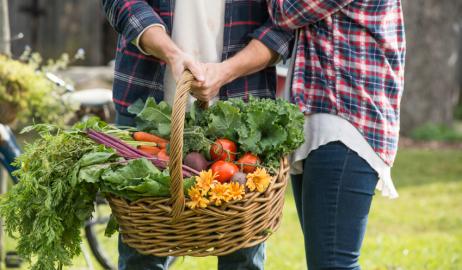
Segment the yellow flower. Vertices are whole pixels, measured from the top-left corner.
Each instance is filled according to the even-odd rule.
[[[229,202],[232,198],[230,193],[229,184],[224,184],[218,183],[214,185],[213,185],[210,191],[210,201],[216,205],[216,206],[220,206],[223,202]]]
[[[199,176],[196,176],[196,182],[195,186],[201,191],[202,195],[206,195],[214,184],[214,179],[216,178],[217,174],[213,174],[212,170],[207,170],[209,171],[201,171],[199,174]]]
[[[270,183],[271,177],[268,173],[267,173],[265,168],[257,168],[254,173],[249,173],[246,178],[247,178],[246,186],[248,187],[250,191],[254,191],[255,189],[259,192],[261,193],[265,191],[268,187]]]
[[[200,208],[206,208],[209,203],[209,201],[207,198],[203,197],[201,192],[198,188],[194,187],[193,187],[189,189],[188,194],[191,200],[190,202],[187,202],[187,206],[191,208],[191,209]]]
[[[230,195],[233,200],[242,200],[244,193],[245,195],[244,186],[236,182],[234,182],[229,184]]]

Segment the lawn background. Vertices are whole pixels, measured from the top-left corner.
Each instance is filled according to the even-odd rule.
[[[361,262],[363,270],[462,270],[462,151],[453,149],[430,150],[409,148],[400,150],[392,174],[401,197],[395,201],[384,198],[377,192],[372,205],[367,232],[362,251]],[[267,244],[267,251],[268,257],[266,264],[266,270],[301,270],[306,269],[303,244],[303,239],[291,193],[289,188],[287,193],[282,226],[270,239]],[[170,270],[203,270],[216,269],[216,258],[187,258],[181,258]],[[110,250],[115,262],[117,258],[116,237],[106,240],[106,244]],[[86,269],[83,258],[76,258],[74,266],[65,269]],[[14,242],[10,239],[7,243],[7,249],[14,249]],[[29,269],[28,265],[24,265],[23,269]]]

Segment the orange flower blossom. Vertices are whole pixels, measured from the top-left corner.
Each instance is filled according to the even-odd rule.
[[[271,177],[268,173],[267,173],[265,168],[257,168],[253,173],[249,173],[246,178],[247,178],[246,186],[248,187],[250,191],[254,191],[255,189],[259,192],[261,193],[265,191],[268,187],[270,183]]]
[[[209,203],[209,200],[206,198],[202,196],[202,192],[197,188],[195,187],[193,187],[189,189],[188,194],[191,200],[192,201],[187,202],[187,206],[191,208],[191,209],[200,208],[206,208]]]

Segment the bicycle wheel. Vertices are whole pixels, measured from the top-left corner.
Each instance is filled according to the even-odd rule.
[[[115,237],[110,239],[104,236],[104,231],[109,220],[111,211],[109,206],[104,198],[97,196],[95,204],[96,213],[92,219],[86,222],[85,229],[85,235],[89,245],[92,253],[99,264],[105,269],[109,270],[113,270],[117,269],[116,265],[117,263],[114,256],[108,256],[108,250],[113,249],[117,246],[117,242]],[[178,261],[178,257],[172,257],[169,262],[169,267]]]
[[[112,257],[108,255],[108,250],[113,249],[117,246],[117,242],[114,242],[114,239],[110,239],[104,236],[104,231],[110,217],[110,209],[105,199],[99,196],[98,196],[95,203],[95,213],[94,217],[86,222],[85,227],[85,235],[91,250],[94,256],[97,261],[104,269],[113,270],[117,269],[115,262],[110,259]],[[113,258],[117,256],[112,256]]]

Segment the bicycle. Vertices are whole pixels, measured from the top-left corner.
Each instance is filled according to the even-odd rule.
[[[67,84],[54,74],[47,73],[47,78],[67,90],[62,99],[79,106],[74,118],[72,121],[77,121],[84,120],[91,116],[95,115],[108,122],[112,119],[114,115],[112,105],[112,94],[111,90],[105,89],[89,89],[78,91],[74,91],[73,87]],[[88,220],[85,224],[84,232],[91,251],[98,264],[105,269],[111,270],[116,268],[111,261],[101,243],[100,232],[105,226],[109,220],[108,212],[105,208],[109,209],[107,203],[103,197],[98,197],[95,203],[95,214],[92,219]],[[16,168],[11,164],[22,152],[16,137],[9,126],[0,123],[0,166],[0,172],[4,168],[14,185],[19,181],[12,173]],[[7,267],[19,267],[21,263],[17,253],[13,252],[7,252],[5,258],[5,263]],[[93,269],[90,258],[84,248],[82,248],[85,261],[91,270]],[[0,173],[0,186],[5,186],[6,181]],[[4,259],[0,256],[0,262]]]

